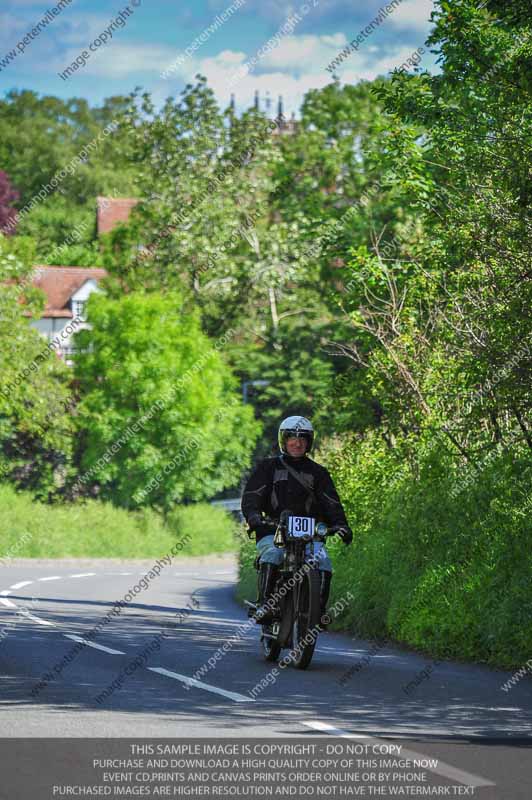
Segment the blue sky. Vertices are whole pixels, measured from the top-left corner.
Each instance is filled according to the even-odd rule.
[[[274,109],[279,93],[285,98],[285,112],[297,111],[306,90],[323,87],[332,79],[325,66],[387,5],[383,0],[310,0],[287,3],[276,0],[197,0],[191,3],[178,0],[129,0],[129,16],[124,12],[125,26],[115,28],[109,41],[89,52],[89,46],[128,5],[127,0],[73,0],[26,46],[18,44],[59,0],[47,4],[34,0],[3,0],[0,12],[0,63],[12,49],[18,54],[0,69],[0,90],[29,89],[66,98],[85,97],[93,104],[112,94],[126,94],[138,85],[151,92],[158,103],[169,95],[177,95],[198,71],[206,76],[220,103],[225,105],[234,91],[238,108],[250,106],[256,88],[264,99],[269,91]],[[401,65],[410,54],[423,44],[430,29],[429,21],[433,0],[404,0],[337,70],[342,82],[354,83],[363,78],[370,79]],[[90,59],[65,81],[58,76],[86,49]],[[215,30],[207,31],[217,16],[234,4],[238,6]],[[423,56],[423,67],[433,69],[434,57],[429,52]],[[259,50],[277,33],[274,46],[258,57]],[[242,66],[254,56],[258,60],[251,72]],[[203,42],[192,43],[204,32]]]

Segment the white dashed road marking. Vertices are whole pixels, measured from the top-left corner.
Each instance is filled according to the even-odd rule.
[[[49,626],[54,626],[55,623],[44,620],[32,614],[25,609],[21,609],[18,613],[25,616],[30,619],[42,625]]]
[[[149,670],[181,682],[186,685],[195,687],[227,698],[237,702],[255,702],[255,698],[235,692],[229,691],[203,682],[182,674],[160,667],[148,667]],[[126,655],[125,652],[101,645],[73,634],[63,634],[66,638],[112,655]],[[35,581],[23,581],[13,585],[9,590],[0,591],[0,602],[11,608],[18,607],[7,598],[12,589],[19,589],[31,584]],[[43,620],[24,609],[20,609],[18,613],[42,625],[54,627],[55,623]],[[66,576],[70,578],[79,578],[96,576],[96,573],[77,573]],[[61,576],[50,576],[37,579],[42,582],[62,579]],[[232,620],[220,620],[220,624],[239,624],[238,621]],[[218,572],[217,575],[230,575],[234,576],[234,572]],[[131,572],[116,573],[123,576],[130,576],[136,574]],[[187,577],[196,577],[204,579],[204,575],[197,572],[194,576],[190,575]],[[144,576],[145,572],[137,573]]]
[[[125,655],[125,652],[117,650],[101,645],[97,644],[78,636],[70,634],[64,634],[65,637],[77,642],[111,654],[121,655]]]
[[[86,577],[90,576],[94,576],[97,574],[95,573],[83,573],[79,574],[73,574],[67,577],[75,578]]]
[[[11,601],[7,599],[6,600],[6,596],[11,594],[11,590],[4,590],[0,592],[0,602],[4,605],[8,607],[16,608],[16,604],[15,604]]]
[[[148,667],[149,670],[181,682],[188,686],[192,686],[227,698],[237,702],[255,702],[255,698],[235,692],[229,691],[203,682],[182,674],[160,667]],[[73,634],[63,634],[66,638],[112,655],[126,655],[125,652],[101,645]],[[9,607],[16,608],[18,607],[7,598],[12,589],[18,589],[31,584],[35,581],[23,581],[13,585],[9,590],[0,591],[0,602]],[[35,616],[25,609],[20,609],[18,613],[42,625],[54,627],[55,623],[46,621]],[[66,576],[72,578],[79,578],[96,576],[96,573],[77,573]],[[49,576],[37,579],[42,582],[47,581],[60,580],[62,576]],[[223,620],[222,624],[232,623],[239,624],[236,620]],[[234,572],[219,572],[218,575],[234,575]],[[126,572],[118,574],[125,576],[130,576],[136,573]],[[145,576],[145,571],[137,574]],[[204,579],[204,575],[196,575]]]
[[[438,762],[436,766],[429,766],[425,769],[446,778],[465,785],[478,787],[485,786],[495,786],[496,784],[480,776],[468,773],[445,763],[438,759],[434,759]],[[307,727],[333,735],[351,739],[364,740],[373,744],[381,745],[386,741],[385,738],[379,739],[363,734],[352,733],[345,731],[327,723],[316,720],[302,722]],[[428,757],[420,753],[402,748],[401,751],[401,757],[409,760],[426,759]]]
[[[254,698],[244,695],[219,688],[202,682],[188,676],[171,671],[161,667],[148,667],[149,670],[166,676],[182,682],[187,685],[206,690],[216,694],[218,694],[238,702],[254,702]]]

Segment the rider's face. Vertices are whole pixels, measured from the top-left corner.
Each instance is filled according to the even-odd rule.
[[[286,448],[289,455],[293,457],[299,457],[303,456],[306,451],[307,447],[307,440],[303,437],[289,437],[286,442]]]

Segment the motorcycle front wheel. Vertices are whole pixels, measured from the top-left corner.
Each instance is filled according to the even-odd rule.
[[[294,616],[292,630],[292,641],[291,662],[293,666],[299,669],[306,669],[312,660],[318,633],[317,627],[320,621],[320,575],[319,570],[309,570],[300,584],[296,599],[296,606],[294,610]]]
[[[263,651],[266,661],[277,661],[281,651],[281,647],[277,640],[277,636],[279,628],[279,623],[274,623],[269,625],[262,625],[262,631],[261,642]]]

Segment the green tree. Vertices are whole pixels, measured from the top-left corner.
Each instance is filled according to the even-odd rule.
[[[35,92],[27,90],[20,91],[12,90],[0,101],[0,161],[20,194],[19,207],[23,207],[90,142],[95,141],[95,147],[88,152],[83,164],[77,164],[76,169],[62,177],[56,190],[75,204],[83,204],[89,199],[109,191],[122,180],[122,190],[131,185],[131,175],[126,176],[126,164],[123,153],[125,144],[117,133],[98,139],[106,125],[118,117],[126,104],[126,98],[114,97],[105,101],[102,107],[91,108],[86,100],[78,98],[64,100],[50,96],[39,97]]]
[[[238,386],[223,358],[223,338],[213,345],[201,331],[197,313],[188,311],[180,294],[174,290],[164,294],[135,292],[120,299],[93,295],[88,304],[88,317],[93,330],[80,332],[77,337],[83,350],[76,362],[76,374],[82,398],[79,407],[78,425],[80,435],[78,448],[79,476],[76,489],[98,487],[101,496],[127,508],[149,505],[167,512],[177,503],[209,498],[222,489],[235,485],[247,465],[259,430],[251,408],[241,404]],[[229,340],[234,332],[228,331],[225,336]]]
[[[0,102],[0,162],[9,174],[14,187],[19,192],[17,233],[34,238],[38,262],[45,263],[52,248],[62,245],[76,230],[82,233],[71,241],[78,246],[71,256],[80,256],[83,265],[91,261],[93,250],[91,244],[96,238],[95,212],[96,196],[112,194],[117,197],[134,193],[134,175],[126,158],[128,130],[104,136],[104,130],[120,116],[126,106],[126,98],[114,97],[105,100],[102,106],[91,108],[86,100],[76,98],[65,101],[51,96],[39,96],[34,92],[12,90]]]
[[[360,241],[360,226],[342,223],[331,237],[322,235],[329,221],[333,223],[355,202],[369,181],[364,165],[354,153],[362,142],[375,142],[379,107],[371,107],[369,87],[339,89],[336,84],[310,96],[297,129],[283,134],[254,108],[237,118],[230,109],[222,113],[204,79],[199,78],[195,85],[187,86],[179,100],[169,99],[161,110],[156,110],[149,96],[135,97],[122,125],[133,132],[128,141],[143,200],[136,208],[128,226],[113,233],[106,244],[104,260],[111,273],[111,285],[117,293],[144,288],[157,291],[177,285],[200,310],[203,329],[213,337],[220,325],[239,329],[238,346],[229,346],[230,359],[242,380],[270,380],[265,402],[255,407],[268,418],[265,448],[271,438],[275,421],[289,405],[321,414],[324,423],[334,426],[334,417],[324,411],[328,401],[326,385],[341,368],[338,360],[333,364],[325,344],[343,337],[342,316],[335,298],[328,298],[328,287],[339,277],[338,266],[352,244]]]
[[[39,316],[44,307],[43,293],[32,286],[33,252],[30,241],[18,237],[0,238],[0,373],[2,377],[0,388],[0,480],[7,478],[21,488],[32,489],[38,496],[46,498],[61,490],[71,457],[72,415],[73,398],[70,389],[70,371],[38,332],[29,326],[31,319]]]
[[[388,134],[383,140],[380,153],[383,182],[395,192],[399,211],[388,226],[389,236],[368,238],[365,248],[352,249],[345,272],[352,289],[344,304],[355,330],[344,347],[367,377],[370,391],[379,398],[390,433],[418,432],[422,426],[437,433],[458,457],[480,462],[491,449],[520,439],[532,447],[530,379],[530,321],[531,285],[527,255],[530,251],[530,179],[526,169],[532,150],[530,61],[531,51],[529,20],[516,3],[479,5],[470,0],[439,3],[434,19],[436,24],[429,42],[442,53],[442,73],[438,76],[394,74],[391,80],[376,87],[378,99],[388,115]]]

